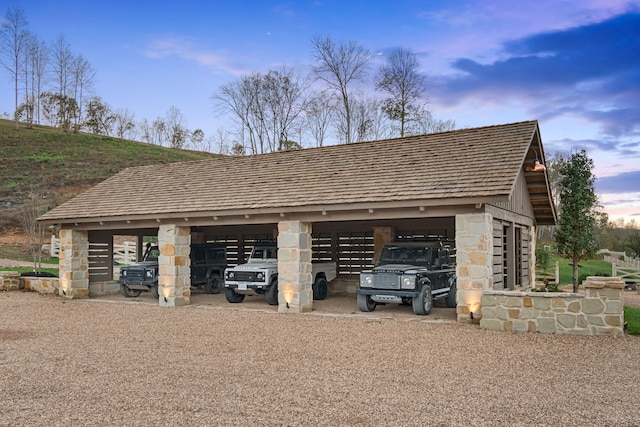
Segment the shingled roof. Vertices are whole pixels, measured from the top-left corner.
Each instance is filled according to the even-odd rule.
[[[111,221],[135,221],[143,218],[244,216],[259,212],[299,212],[307,210],[329,210],[337,206],[382,207],[386,204],[418,203],[451,205],[508,201],[512,197],[516,180],[533,148],[543,157],[537,121],[516,123],[376,141],[346,144],[267,154],[128,168],[42,216],[39,220],[52,223]],[[540,204],[538,223],[551,223],[555,220],[545,173],[543,177],[543,191]]]

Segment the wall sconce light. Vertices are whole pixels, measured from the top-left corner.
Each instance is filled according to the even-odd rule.
[[[539,160],[537,151],[533,148],[532,149],[536,156],[533,165],[527,165],[525,168],[526,171],[537,172],[542,172],[546,170],[546,168]]]

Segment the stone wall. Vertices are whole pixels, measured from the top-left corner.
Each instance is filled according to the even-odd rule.
[[[16,291],[21,289],[20,276],[19,272],[5,271],[0,271],[0,291]]]
[[[34,291],[43,294],[59,294],[59,290],[60,284],[59,278],[55,277],[32,277],[26,276],[20,278],[21,284],[22,289]]]
[[[89,283],[89,297],[94,297],[106,295],[112,295],[120,293],[120,286],[118,282],[112,281],[105,281],[103,282]]]
[[[624,322],[623,297],[624,282],[614,277],[588,277],[583,284],[585,294],[542,292],[493,291],[484,291],[482,298],[482,317],[479,325],[485,329],[501,331],[589,335],[624,335],[623,326]]]

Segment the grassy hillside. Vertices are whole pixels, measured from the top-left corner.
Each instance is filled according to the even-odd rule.
[[[206,159],[217,155],[208,153],[171,149],[149,144],[96,135],[64,133],[50,127],[35,126],[32,130],[22,126],[18,132],[14,128],[14,122],[0,119],[0,222],[0,230],[19,226],[19,208],[33,191],[46,197],[55,206],[128,167]]]

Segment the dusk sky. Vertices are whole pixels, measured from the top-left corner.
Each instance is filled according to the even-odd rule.
[[[454,119],[458,129],[538,119],[547,159],[557,152],[573,152],[584,148],[595,162],[596,190],[612,220],[622,217],[640,222],[640,0],[561,0],[373,1],[184,1],[72,1],[10,0],[2,3],[1,17],[9,7],[20,7],[26,14],[30,30],[49,43],[62,33],[75,54],[85,56],[97,72],[95,92],[114,109],[125,107],[134,112],[136,121],[164,116],[171,105],[180,108],[190,130],[201,128],[209,137],[229,122],[215,114],[211,96],[219,87],[251,72],[266,72],[286,65],[305,75],[312,63],[311,40],[314,36],[328,36],[337,41],[355,41],[372,51],[371,78],[393,48],[408,48],[418,55],[427,83],[429,107],[437,119]],[[0,69],[0,114],[13,111],[12,84],[8,72]]]

